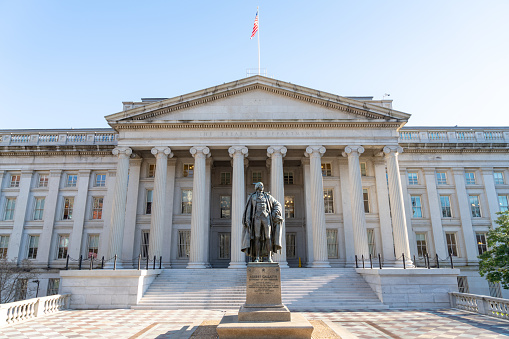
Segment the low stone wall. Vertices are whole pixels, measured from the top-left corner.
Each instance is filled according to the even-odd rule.
[[[365,280],[377,295],[382,302],[392,308],[411,308],[415,309],[432,308],[450,308],[449,292],[458,292],[457,280],[460,270],[447,268],[439,269],[411,268],[412,269],[394,268],[372,269],[361,269],[355,269]]]
[[[60,273],[61,280],[60,291],[63,294],[71,294],[70,308],[77,309],[112,309],[127,308],[136,305],[157,275],[161,273],[162,269],[150,270],[143,270],[123,269],[121,270],[62,270]]]

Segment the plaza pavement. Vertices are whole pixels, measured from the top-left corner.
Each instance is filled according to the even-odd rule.
[[[7,338],[158,338],[197,338],[210,339],[215,338],[215,326],[224,314],[235,314],[231,311],[201,310],[123,310],[67,310],[43,317],[0,328],[0,339]],[[458,310],[446,310],[389,310],[361,312],[357,311],[329,312],[301,312],[317,329],[312,338],[505,338],[509,337],[509,321]]]

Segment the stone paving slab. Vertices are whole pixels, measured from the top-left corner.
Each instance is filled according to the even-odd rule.
[[[215,339],[215,326],[223,316],[237,313],[232,311],[206,310],[129,310],[71,310],[59,312],[55,314],[0,328],[0,339],[9,338],[158,338],[190,338]],[[316,338],[334,337],[339,338],[503,338],[509,337],[509,321],[493,318],[458,310],[420,310],[416,311],[400,310],[390,310],[359,312],[344,311],[340,312],[299,312],[314,324],[324,325],[320,333],[316,332]]]

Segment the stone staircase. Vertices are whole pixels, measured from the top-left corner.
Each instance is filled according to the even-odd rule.
[[[132,309],[203,309],[236,310],[245,302],[246,271],[242,269],[168,269],[159,275],[150,286],[138,304]],[[347,310],[385,309],[389,307],[381,303],[364,279],[351,268],[291,268],[282,270],[282,293],[283,303],[292,311]]]

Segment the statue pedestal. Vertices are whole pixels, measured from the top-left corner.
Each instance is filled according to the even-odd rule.
[[[311,338],[313,327],[301,314],[291,314],[287,307],[282,304],[281,291],[281,281],[280,268],[278,263],[248,263],[247,267],[246,302],[239,310],[238,316],[224,316],[217,328],[217,332],[220,338]]]

